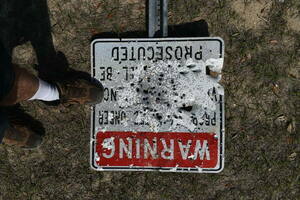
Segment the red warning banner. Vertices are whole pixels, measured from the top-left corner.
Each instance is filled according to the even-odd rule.
[[[214,133],[205,133],[165,132],[160,132],[156,133],[152,132],[98,132],[96,135],[96,139],[95,160],[98,166],[103,167],[160,167],[193,168],[215,168],[218,163],[218,140]]]

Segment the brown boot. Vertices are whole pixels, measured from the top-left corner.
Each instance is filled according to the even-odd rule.
[[[4,138],[3,139],[3,143],[7,145],[11,145],[26,148],[35,148],[39,146],[41,144],[42,140],[41,136],[40,136],[36,134],[26,126],[19,125],[13,124],[15,125],[11,125],[10,127],[6,129]]]
[[[42,140],[42,137],[36,133],[43,134],[44,134],[44,129],[41,123],[33,118],[17,105],[18,106],[11,107],[7,107],[5,110],[8,117],[9,122],[9,126],[5,131],[3,141],[4,144],[17,146],[25,148],[34,148],[41,144]]]
[[[62,83],[57,83],[58,88],[60,95],[60,102],[64,104],[96,104],[101,102],[103,98],[104,93],[104,89],[102,85],[101,84],[95,85],[88,81],[83,79],[77,79],[79,80],[75,80]]]
[[[30,73],[26,70],[15,65],[13,67],[15,74],[15,78],[13,86],[11,90],[7,96],[1,101],[0,102],[0,106],[7,106],[16,104],[22,101],[30,99],[35,94],[39,87],[39,81],[37,77]]]

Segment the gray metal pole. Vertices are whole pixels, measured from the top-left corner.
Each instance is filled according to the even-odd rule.
[[[148,36],[151,38],[153,38],[157,30],[157,0],[149,0],[148,3]]]
[[[168,35],[168,0],[161,0],[161,33],[162,37],[167,37]]]
[[[148,35],[150,38],[154,37],[156,32],[160,31],[159,34],[160,37],[167,37],[168,33],[168,0],[148,0]]]

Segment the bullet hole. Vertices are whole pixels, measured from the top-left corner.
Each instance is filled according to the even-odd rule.
[[[191,65],[187,65],[188,68],[192,68],[196,66],[197,65],[192,64]]]
[[[162,116],[160,114],[156,113],[156,117],[159,121],[162,120]]]
[[[146,111],[150,109],[148,107],[144,107],[143,110]]]
[[[198,88],[202,88],[200,84],[202,80],[194,81],[194,78],[199,78],[193,72],[186,75],[179,75],[182,74],[198,70],[197,64],[189,62],[184,64],[179,62],[175,62],[172,65],[170,62],[162,64],[158,61],[157,63],[151,63],[151,65],[145,66],[144,65],[137,67],[136,74],[134,71],[134,79],[126,86],[130,86],[122,91],[125,95],[122,98],[124,102],[125,108],[132,109],[133,107],[137,110],[140,110],[140,117],[138,123],[142,120],[145,126],[148,121],[149,129],[156,131],[162,131],[159,126],[163,126],[165,128],[171,126],[174,130],[180,129],[180,127],[176,127],[176,124],[187,128],[190,130],[194,130],[194,124],[193,124],[195,117],[199,115],[198,112],[199,109],[204,110],[203,106],[198,107],[194,106],[194,109],[188,102],[195,99],[195,103],[198,103],[197,99],[200,92],[195,90]],[[205,102],[201,103],[202,99],[199,99],[200,105],[207,105]],[[128,98],[133,92],[134,98]],[[125,103],[126,96],[130,102]],[[210,95],[211,96],[214,92],[212,88]],[[190,80],[188,77],[189,75],[193,77]],[[143,111],[144,107],[148,107],[148,108]],[[190,88],[192,90],[184,90]],[[155,107],[158,111],[154,111]]]
[[[206,66],[206,75],[210,75],[210,71],[211,71],[209,68],[209,66]]]
[[[127,97],[126,99],[125,97],[125,101],[128,101]]]
[[[193,107],[194,106],[184,106],[179,109],[181,109],[189,112],[192,111]],[[193,112],[192,115],[195,115]]]

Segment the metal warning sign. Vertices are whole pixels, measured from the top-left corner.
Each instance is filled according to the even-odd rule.
[[[216,173],[221,171],[224,166],[224,88],[219,84],[224,56],[224,44],[221,38],[155,38],[153,39],[98,39],[93,41],[91,45],[92,61],[92,76],[100,81],[105,88],[103,102],[92,107],[91,124],[91,167],[96,170],[107,171],[152,171],[191,172]]]

